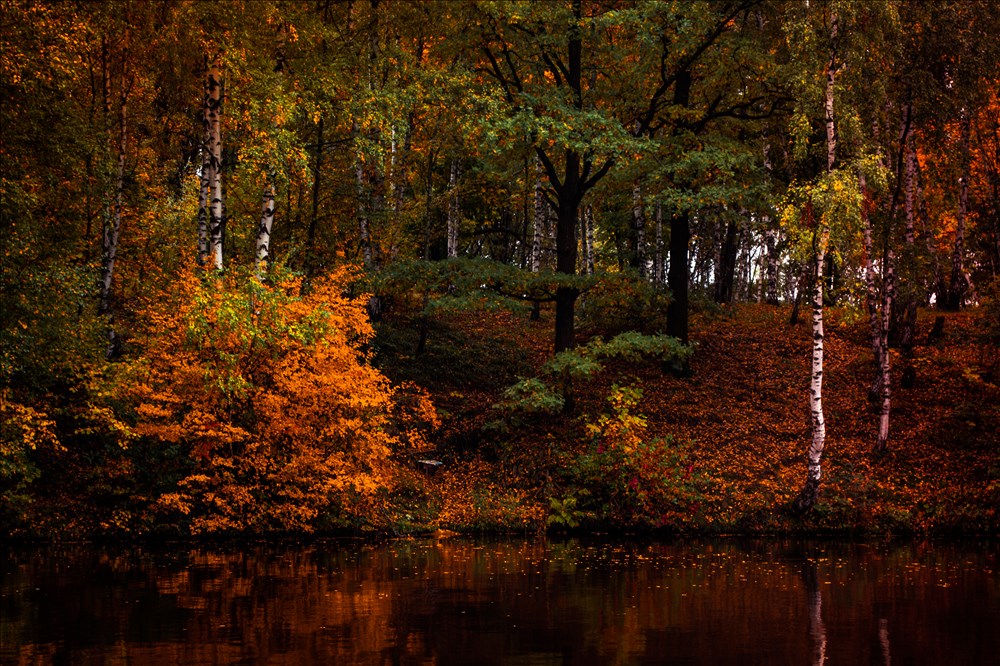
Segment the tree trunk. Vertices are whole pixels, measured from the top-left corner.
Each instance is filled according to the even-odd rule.
[[[733,221],[726,224],[725,236],[722,245],[719,258],[719,272],[715,287],[715,302],[722,304],[732,303],[738,251],[737,236],[737,226]]]
[[[460,210],[457,190],[457,186],[460,170],[460,164],[457,158],[452,158],[450,165],[450,172],[448,190],[447,227],[447,256],[450,258],[457,257],[458,251],[458,234],[459,214]]]
[[[805,513],[817,502],[820,481],[822,456],[825,444],[825,422],[822,404],[823,370],[824,366],[824,343],[823,268],[825,256],[825,239],[819,238],[814,269],[812,330],[813,334],[810,393],[810,409],[812,428],[812,438],[808,453],[807,478],[803,489],[792,507],[796,513]]]
[[[884,255],[883,268],[884,282],[880,338],[879,342],[880,352],[880,379],[881,399],[878,436],[874,449],[875,453],[880,454],[886,452],[889,433],[889,424],[891,405],[891,387],[890,364],[889,333],[891,322],[891,314],[894,295],[894,278],[893,267],[894,259],[891,247],[887,247]]]
[[[824,270],[829,230],[824,227],[817,232],[814,280],[812,329],[813,335],[810,393],[810,407],[812,430],[812,438],[808,452],[807,475],[805,485],[793,505],[794,512],[800,514],[812,508],[817,501],[821,474],[821,465],[825,442],[825,422],[822,404],[822,395],[824,364],[824,303],[823,296]],[[831,17],[830,37],[831,41],[830,56],[827,69],[827,82],[825,94],[827,161],[828,174],[835,169],[837,140],[834,119],[834,89],[837,66],[836,46],[838,35],[838,18],[834,13]]]
[[[110,217],[105,218],[102,233],[102,274],[100,296],[99,313],[108,314],[111,309],[112,284],[117,252],[122,215],[123,203],[125,162],[127,135],[127,110],[124,77],[123,76],[119,110],[117,143],[116,148],[117,156],[116,175],[114,189],[114,202]]]
[[[414,129],[414,113],[412,112],[408,115],[401,153],[396,162],[394,176],[392,180],[393,185],[393,209],[396,220],[401,223],[404,199],[408,184],[408,175],[407,166],[411,158],[412,144]]]
[[[209,207],[210,261],[214,270],[219,271],[223,270],[223,227],[224,223],[222,191],[222,155],[221,114],[222,94],[220,57],[218,53],[210,63],[205,82],[204,115],[208,141],[209,163],[208,187]]]
[[[533,234],[531,252],[531,271],[535,273],[539,272],[541,268],[542,240],[544,231],[547,203],[543,194],[542,167],[539,157],[535,156],[535,171],[536,175],[534,187],[534,203]]]
[[[585,272],[588,275],[593,275],[595,271],[594,248],[594,219],[592,206],[588,204],[585,208],[583,217],[584,225]]]
[[[878,310],[878,297],[873,256],[873,233],[871,219],[867,209],[868,197],[865,177],[862,174],[859,178],[859,186],[861,190],[863,200],[862,207],[864,257],[865,265],[866,304],[869,320],[869,336],[872,353],[872,363],[875,370],[873,374],[874,378],[872,385],[869,390],[868,399],[874,406],[879,400],[881,395],[882,367],[881,359],[882,347],[880,342],[882,333]]]
[[[106,358],[111,359],[118,355],[119,341],[114,328],[112,313],[112,288],[123,210],[125,165],[127,140],[127,87],[125,77],[125,56],[123,52],[119,97],[116,175],[113,210],[110,219],[105,217],[102,236],[102,273],[99,309],[100,314],[107,315],[108,319]]]
[[[664,282],[662,222],[662,204],[658,201],[655,206],[655,234],[653,276],[653,280],[658,289]]]
[[[905,253],[904,258],[906,281],[904,289],[904,311],[900,341],[900,345],[905,366],[901,375],[901,384],[904,388],[912,386],[915,381],[915,370],[913,362],[917,309],[917,301],[914,288],[916,272],[915,225],[915,210],[914,203],[916,174],[916,158],[911,134],[905,142],[905,196],[904,203],[906,222],[904,239],[905,245]]]
[[[645,227],[646,223],[645,207],[643,200],[641,183],[637,180],[633,185],[632,194],[632,217],[634,237],[633,267],[637,269],[640,277],[646,277]]]
[[[568,275],[575,275],[577,258],[576,225],[579,202],[578,195],[579,157],[571,151],[567,151],[566,179],[564,181],[557,212],[556,229],[557,240],[556,251],[556,272]],[[561,286],[556,290],[555,345],[556,353],[575,347],[575,328],[574,324],[575,304],[579,292],[576,288]]]
[[[793,305],[789,320],[789,324],[793,326],[798,325],[801,303],[806,292],[810,289],[811,285],[810,277],[813,273],[812,266],[807,264],[800,267],[799,275],[796,283],[793,301]]]
[[[267,270],[267,266],[270,258],[270,240],[275,212],[275,189],[269,180],[264,186],[262,194],[262,213],[257,232],[256,243],[257,277],[263,280]]]
[[[765,286],[765,302],[771,305],[779,305],[777,277],[778,271],[777,231],[770,228],[765,228],[765,235],[766,265]],[[765,215],[764,223],[769,226],[770,220],[769,216]]]
[[[209,148],[210,134],[208,130],[208,123],[206,118],[203,129],[202,150],[202,161],[199,178],[199,199],[197,239],[198,243],[197,264],[200,269],[205,267],[209,263],[210,251],[209,220],[210,216],[209,205],[211,194],[211,156]]]
[[[667,309],[667,334],[678,339],[684,344],[688,344],[689,273],[688,248],[690,237],[689,214],[685,211],[674,213],[671,219],[669,247],[669,265],[667,284],[671,297]]]

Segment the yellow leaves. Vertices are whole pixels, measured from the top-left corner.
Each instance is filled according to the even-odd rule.
[[[61,449],[55,430],[55,423],[44,414],[30,407],[4,399],[0,404],[0,438],[0,461],[18,451],[35,450],[44,446],[56,449]]]

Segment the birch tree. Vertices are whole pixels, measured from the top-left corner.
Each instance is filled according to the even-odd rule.
[[[811,246],[813,282],[812,305],[812,343],[810,371],[809,403],[812,435],[807,455],[807,471],[805,484],[792,505],[794,513],[803,513],[813,507],[817,501],[822,471],[822,458],[826,441],[826,426],[823,407],[824,351],[824,267],[831,234],[831,224],[837,215],[841,195],[846,188],[837,171],[836,83],[842,63],[838,51],[840,35],[839,16],[831,12],[824,17],[827,30],[827,55],[823,101],[823,123],[825,138],[825,175],[814,185],[803,188],[800,207],[792,211],[786,211],[786,215],[798,216]]]
[[[107,344],[106,355],[109,359],[116,355],[119,344],[112,317],[112,286],[118,250],[123,211],[126,150],[128,137],[128,101],[129,91],[132,86],[128,55],[128,33],[127,28],[118,49],[116,68],[118,75],[117,100],[114,100],[112,81],[112,58],[107,37],[102,38],[102,76],[105,117],[108,124],[108,142],[113,145],[116,153],[114,183],[109,194],[110,204],[102,228],[102,269],[98,313],[108,317]]]
[[[221,53],[217,52],[208,59],[204,85],[203,110],[203,123],[205,142],[202,165],[203,175],[202,184],[205,192],[199,197],[206,210],[199,212],[199,220],[206,219],[208,224],[208,260],[215,271],[223,270],[223,231],[224,227],[223,208],[221,115],[222,101]]]

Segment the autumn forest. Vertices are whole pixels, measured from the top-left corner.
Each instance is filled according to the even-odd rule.
[[[0,534],[31,539],[586,530],[711,534],[998,534],[1000,524],[1000,14],[992,0],[452,0],[0,1]]]

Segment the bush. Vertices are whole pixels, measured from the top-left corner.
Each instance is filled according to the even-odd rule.
[[[308,295],[300,295],[300,280],[288,275],[277,275],[270,286],[248,274],[201,280],[188,274],[172,306],[162,304],[146,315],[153,327],[142,359],[135,364],[135,380],[126,390],[137,418],[135,429],[142,447],[178,446],[191,463],[172,491],[161,493],[155,504],[162,520],[175,521],[196,533],[229,532],[309,531],[347,525],[382,525],[391,520],[388,499],[398,477],[394,454],[411,446],[424,446],[422,430],[436,425],[436,414],[425,395],[411,386],[402,391],[371,365],[367,347],[374,335],[366,314],[367,296],[350,298],[343,295],[353,273],[344,268],[312,283]]]
[[[672,437],[645,441],[646,418],[634,411],[642,397],[641,389],[614,384],[608,397],[609,411],[586,425],[586,429],[591,438],[590,448],[573,463],[568,471],[567,481],[573,488],[573,519],[593,517],[600,523],[620,526],[682,529],[691,526],[696,519],[703,499],[701,475],[696,473],[688,458],[688,451]]]

